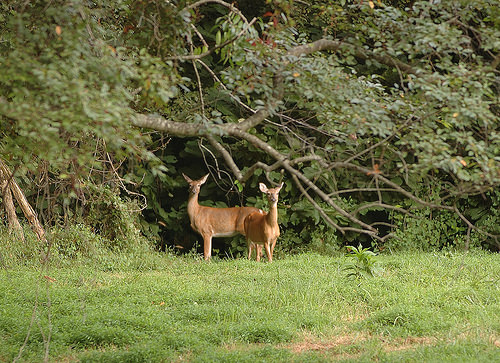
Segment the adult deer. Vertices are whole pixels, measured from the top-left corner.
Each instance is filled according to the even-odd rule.
[[[264,246],[269,263],[272,262],[272,257],[277,239],[280,235],[280,231],[278,223],[278,214],[277,209],[278,195],[284,183],[281,183],[277,188],[268,189],[265,184],[261,183],[259,185],[260,190],[267,195],[269,206],[269,212],[267,213],[257,211],[249,215],[244,222],[245,235],[247,239],[249,253],[247,258],[251,259],[252,251],[256,247],[256,257],[257,261],[260,261],[262,246]]]
[[[192,228],[202,236],[204,241],[204,256],[205,260],[209,260],[211,256],[212,242],[212,237],[226,237],[233,236],[239,233],[245,235],[244,223],[245,219],[249,214],[261,211],[257,208],[251,207],[216,208],[199,205],[198,201],[198,197],[201,185],[207,181],[208,174],[198,180],[193,180],[184,174],[182,174],[189,185],[189,195],[187,209]]]

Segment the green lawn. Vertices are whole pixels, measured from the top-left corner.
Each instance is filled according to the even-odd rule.
[[[373,278],[348,279],[344,269],[350,260],[346,257],[328,257],[311,254],[284,257],[270,264],[241,259],[219,260],[207,263],[193,257],[156,256],[150,260],[133,257],[120,267],[110,262],[92,265],[78,262],[52,267],[43,272],[33,267],[0,269],[0,361],[13,361],[22,352],[19,361],[41,362],[48,353],[49,361],[128,362],[186,361],[195,362],[316,362],[331,361],[444,362],[487,362],[500,361],[500,255],[487,253],[436,253],[377,256],[382,270]]]

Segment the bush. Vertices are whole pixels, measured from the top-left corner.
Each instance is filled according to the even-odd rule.
[[[90,227],[83,224],[74,224],[66,228],[56,227],[46,231],[47,242],[41,242],[28,227],[24,228],[25,241],[20,241],[8,232],[6,228],[0,229],[0,268],[12,268],[19,265],[30,265],[39,266],[49,252],[49,264],[58,266],[68,264],[73,264],[77,261],[84,262],[97,262],[99,268],[106,271],[120,269],[147,270],[156,268],[161,265],[161,256],[154,252],[152,245],[145,237],[138,235],[132,235],[118,245],[98,234],[94,233]]]
[[[456,214],[446,211],[437,211],[425,208],[414,212],[414,216],[402,215],[397,215],[393,216],[393,222],[396,226],[393,237],[385,243],[385,247],[391,250],[426,251],[430,251],[447,247],[453,247],[462,245],[466,230],[458,216]]]
[[[139,221],[139,208],[134,200],[123,200],[117,192],[106,186],[100,186],[92,185],[91,187],[93,200],[89,203],[89,208],[87,213],[83,218],[85,223],[93,228],[95,232],[103,237],[109,242],[112,247],[120,249],[133,247],[136,242],[142,238]]]

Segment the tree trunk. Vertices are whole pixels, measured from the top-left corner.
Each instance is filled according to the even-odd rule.
[[[24,236],[23,231],[16,214],[11,192],[8,181],[4,177],[2,172],[2,176],[0,179],[2,180],[1,185],[3,199],[3,203],[7,214],[8,223],[9,227],[9,232],[13,231],[17,238],[20,238],[24,243]]]
[[[13,204],[11,192],[21,208],[25,216],[28,220],[33,230],[37,235],[40,240],[45,241],[45,232],[38,219],[35,212],[14,179],[12,174],[3,160],[0,160],[0,184],[2,187],[4,201],[4,205],[6,209],[9,220],[9,227],[15,230],[21,229],[19,222],[15,213],[15,209]],[[10,196],[10,202],[8,201]]]

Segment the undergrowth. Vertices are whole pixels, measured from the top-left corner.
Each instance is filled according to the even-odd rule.
[[[93,232],[89,227],[82,224],[76,224],[65,228],[57,227],[47,230],[46,236],[47,241],[43,242],[37,239],[36,235],[28,228],[24,228],[25,241],[18,240],[5,229],[0,230],[0,268],[14,268],[22,265],[32,267],[39,267],[45,260],[53,268],[72,266],[76,264],[94,265],[101,270],[106,271],[129,269],[147,270],[154,269],[163,262],[165,255],[155,252],[153,244],[145,238],[137,235],[127,241],[115,242]]]

